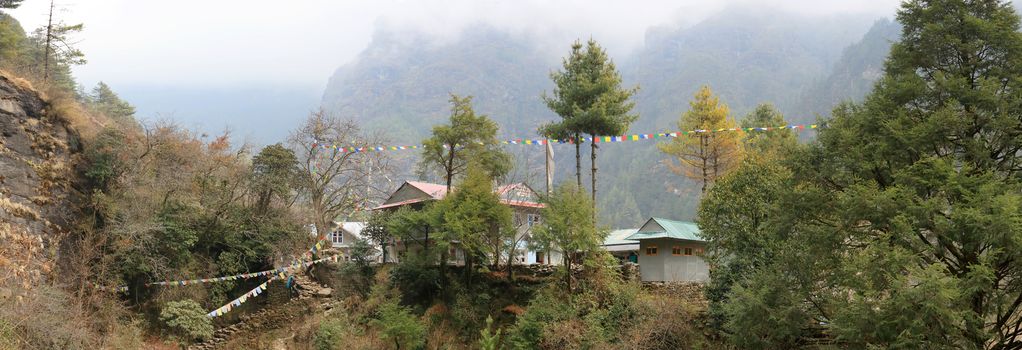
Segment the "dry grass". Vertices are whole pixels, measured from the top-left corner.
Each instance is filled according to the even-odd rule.
[[[6,197],[0,197],[0,209],[16,217],[33,221],[39,220],[40,216],[36,211],[22,204],[12,201]]]
[[[44,99],[50,106],[49,116],[57,118],[66,122],[86,140],[91,140],[104,128],[109,124],[109,120],[99,115],[90,114],[86,108],[76,101],[73,94],[60,88],[51,87],[47,92]]]
[[[24,90],[34,91],[38,92],[28,80],[20,77],[18,74],[14,74],[4,69],[0,69],[0,76],[8,79],[17,87]]]
[[[0,76],[9,80],[18,88],[35,93],[44,101],[49,104],[48,116],[65,122],[80,133],[86,140],[91,139],[101,130],[108,125],[110,125],[110,121],[104,116],[91,113],[75,99],[74,93],[62,87],[49,84],[31,78],[31,74],[21,74],[8,66],[7,70],[0,69]]]
[[[526,312],[525,308],[522,307],[516,304],[512,304],[503,308],[502,311],[516,316],[520,316],[522,315]]]

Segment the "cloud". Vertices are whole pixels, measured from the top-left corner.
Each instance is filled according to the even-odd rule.
[[[660,25],[689,25],[727,6],[766,6],[812,15],[847,13],[892,14],[899,0],[854,1],[770,0],[690,1],[662,0],[618,1],[602,0],[520,1],[464,0],[413,1],[409,0],[343,1],[312,0],[287,2],[263,0],[173,1],[94,0],[58,3],[69,10],[58,14],[69,23],[85,22],[85,32],[80,35],[80,46],[90,62],[75,69],[80,80],[87,85],[103,80],[116,85],[148,85],[224,87],[258,84],[279,84],[283,86],[323,86],[335,68],[355,58],[368,44],[376,28],[382,27],[420,31],[442,40],[453,39],[468,26],[483,22],[506,30],[541,34],[556,41],[595,36],[612,52],[627,52],[639,46],[647,28]],[[30,0],[12,13],[29,29],[45,24],[47,2]]]

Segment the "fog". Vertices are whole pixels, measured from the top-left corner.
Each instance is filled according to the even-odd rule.
[[[385,1],[203,1],[191,0],[168,2],[117,0],[65,0],[57,3],[58,17],[69,23],[85,23],[85,31],[76,37],[89,62],[74,69],[81,84],[90,86],[101,80],[115,86],[147,86],[217,88],[260,85],[284,88],[321,89],[332,72],[339,66],[354,59],[367,45],[377,29],[422,31],[439,41],[453,39],[468,26],[482,23],[506,30],[524,32],[555,40],[595,37],[615,55],[624,55],[640,46],[647,29],[654,26],[686,26],[730,6],[755,6],[812,15],[828,15],[846,13],[892,16],[899,0],[841,0],[677,1],[659,0],[637,1],[576,0],[556,1],[495,1],[489,0]],[[12,13],[28,31],[45,24],[48,1],[29,0]]]

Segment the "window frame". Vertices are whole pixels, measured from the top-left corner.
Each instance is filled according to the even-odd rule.
[[[681,256],[682,254],[682,247],[680,246],[672,246],[672,256]]]
[[[541,218],[540,214],[536,213],[527,213],[526,216],[526,223],[527,227],[531,228],[541,223]]]
[[[648,256],[657,256],[658,254],[658,246],[647,246],[645,252],[647,257]]]
[[[684,248],[684,255],[687,256],[692,256],[693,254],[693,248],[689,247],[685,247],[687,248]]]

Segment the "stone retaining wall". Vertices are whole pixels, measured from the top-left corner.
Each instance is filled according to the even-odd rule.
[[[704,292],[705,284],[698,282],[643,282],[643,288],[651,293],[661,295],[683,299],[695,305],[706,307],[708,303],[705,297]]]

